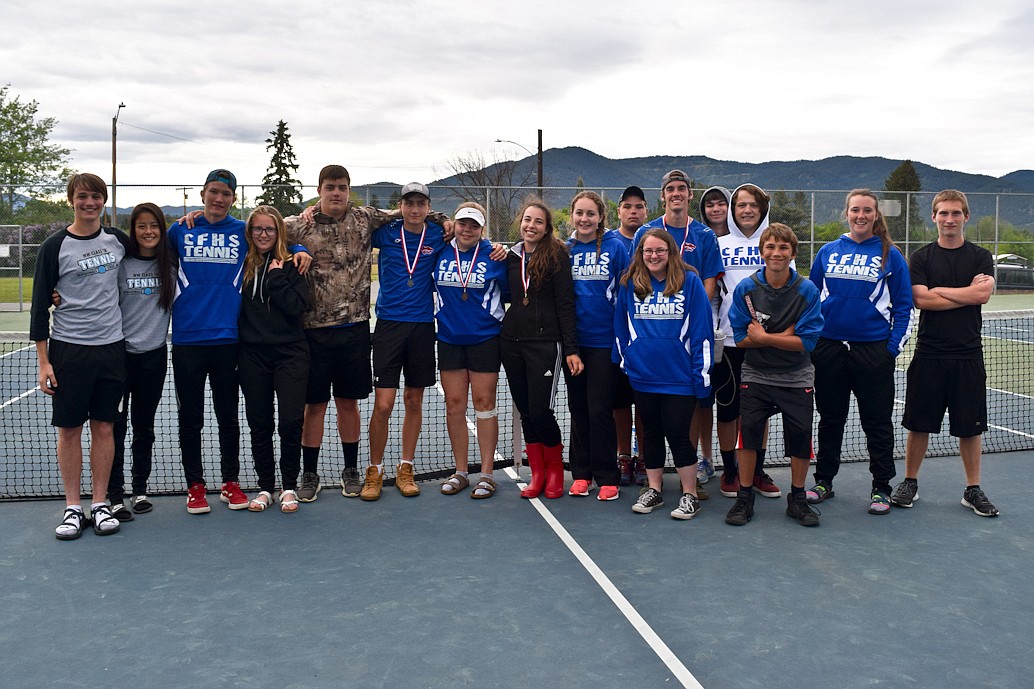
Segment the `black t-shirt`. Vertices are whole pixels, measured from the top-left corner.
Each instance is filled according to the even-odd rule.
[[[982,358],[981,325],[981,305],[970,305],[944,311],[921,310],[917,340],[916,355],[926,358],[977,359]],[[934,242],[915,251],[909,261],[912,285],[923,285],[930,289],[937,287],[968,287],[977,274],[993,275],[993,260],[989,251],[967,241],[958,249],[945,249]]]

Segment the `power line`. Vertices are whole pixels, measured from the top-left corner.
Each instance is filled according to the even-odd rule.
[[[192,143],[200,144],[200,142],[166,133],[145,128],[123,121],[122,124],[130,127],[157,135]]]

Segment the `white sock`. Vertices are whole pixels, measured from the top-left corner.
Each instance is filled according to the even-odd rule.
[[[65,536],[74,534],[77,530],[75,527],[67,524],[60,524],[55,530],[57,534]],[[72,510],[78,513],[81,520],[85,519],[81,505],[71,505],[66,506],[66,510]]]
[[[104,520],[100,525],[96,525],[98,529],[105,532],[117,529],[120,525],[116,518],[112,518],[111,520]],[[91,515],[93,510],[99,507],[108,507],[107,503],[103,502],[91,504]]]

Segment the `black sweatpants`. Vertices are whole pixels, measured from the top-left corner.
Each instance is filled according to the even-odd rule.
[[[274,413],[274,394],[279,416],[278,430],[281,444],[280,466],[283,489],[296,490],[300,467],[302,427],[308,379],[309,355],[307,341],[280,345],[266,345],[242,343],[240,347],[240,382],[245,402],[246,417],[249,425],[254,463],[260,490],[274,493],[276,482],[273,436],[275,422]]]
[[[580,348],[579,353],[585,368],[579,376],[572,376],[565,364],[564,369],[571,421],[569,456],[573,479],[595,480],[598,486],[617,486],[619,475],[616,460],[616,430],[613,415],[614,380],[610,348]]]
[[[168,365],[168,350],[165,344],[148,352],[126,354],[126,369],[127,375],[120,414],[114,425],[114,459],[108,485],[108,497],[112,504],[124,501],[125,442],[130,418],[133,426],[131,481],[133,495],[147,494],[147,484],[152,468],[152,454],[155,438],[154,427],[156,412],[162,396]]]
[[[184,472],[188,486],[205,482],[202,455],[202,442],[201,435],[204,424],[205,401],[204,392],[206,378],[210,382],[213,404],[218,426],[222,482],[237,481],[239,477],[240,432],[238,417],[239,392],[238,373],[239,345],[235,343],[220,345],[173,345],[172,361],[179,416],[179,436]]]
[[[555,398],[562,357],[561,345],[557,342],[519,341],[502,340],[501,345],[501,356],[512,399],[520,414],[524,438],[527,443],[541,443],[549,448],[561,443],[562,437],[554,412]]]
[[[851,392],[856,396],[861,427],[865,433],[874,488],[889,493],[891,489],[890,482],[896,474],[893,458],[894,431],[891,419],[893,408],[895,359],[887,348],[887,341],[867,342],[843,342],[821,337],[810,356],[815,368],[815,404],[820,417],[818,428],[818,454],[814,476],[817,481],[832,481],[840,467],[843,436],[848,415]]]
[[[697,397],[645,392],[634,390],[636,408],[640,413],[642,443],[639,451],[647,469],[656,469],[663,468],[665,460],[665,438],[671,451],[675,468],[690,466],[697,462],[696,451],[690,437],[690,427],[693,415],[697,406]]]

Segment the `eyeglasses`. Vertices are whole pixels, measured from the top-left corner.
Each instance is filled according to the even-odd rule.
[[[662,256],[667,254],[669,250],[665,248],[661,248],[659,249],[644,249],[642,253],[647,256],[652,255]]]
[[[252,227],[250,231],[254,235],[276,235],[277,231],[277,227]]]

